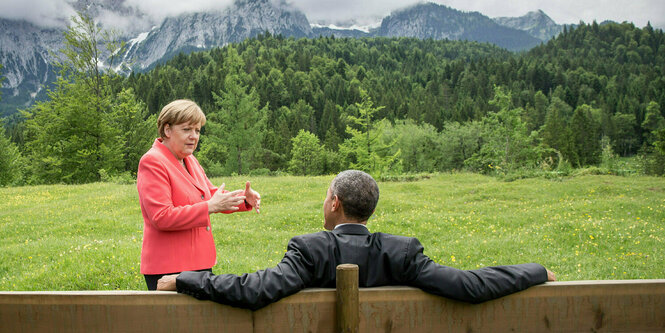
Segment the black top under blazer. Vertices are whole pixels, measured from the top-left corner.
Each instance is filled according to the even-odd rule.
[[[403,285],[417,287],[429,293],[465,302],[477,303],[504,296],[547,281],[547,273],[544,267],[536,263],[481,268],[476,270],[461,270],[437,264],[423,253],[424,248],[416,238],[380,233],[370,233],[365,226],[357,224],[344,224],[331,232],[325,231],[293,237],[282,260],[277,266],[252,273],[214,275],[209,272],[182,272],[176,280],[177,291],[204,300],[210,300],[220,303],[255,310],[306,288],[315,287],[335,288],[336,279],[336,266],[340,264],[357,264],[359,268],[359,287],[374,287],[390,285]]]

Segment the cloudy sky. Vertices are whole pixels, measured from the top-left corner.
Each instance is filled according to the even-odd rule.
[[[476,11],[490,17],[507,16],[521,16],[530,11],[541,9],[557,23],[577,23],[581,20],[590,23],[595,19],[599,22],[606,20],[621,21],[631,21],[640,27],[644,26],[649,20],[653,26],[665,28],[665,1],[661,0],[510,0],[430,0],[433,2],[445,5],[463,11]],[[332,17],[340,18],[351,17],[360,13],[371,13],[379,17],[385,16],[393,10],[404,6],[423,1],[411,0],[342,0],[332,1],[310,0],[289,0],[295,5],[299,7],[307,14],[310,21],[328,20]]]
[[[642,28],[649,20],[654,27],[665,29],[665,1],[661,0],[486,0],[430,0],[434,2],[446,5],[462,11],[477,11],[490,17],[505,16],[520,16],[530,11],[541,9],[557,23],[577,23],[581,20],[586,22],[610,20],[619,22],[630,21]],[[376,23],[393,10],[424,1],[420,0],[280,0],[288,3],[302,10],[312,23],[332,23],[349,21],[354,19],[361,24]],[[73,0],[0,0],[0,18],[24,19],[42,26],[57,25],[64,18],[71,16],[73,11],[68,3]],[[136,7],[157,21],[164,17],[185,12],[220,9],[228,5],[233,0],[125,0],[125,4]]]

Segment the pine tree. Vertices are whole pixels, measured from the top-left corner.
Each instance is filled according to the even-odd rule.
[[[598,163],[601,151],[600,142],[597,131],[599,124],[595,124],[592,116],[591,107],[587,105],[582,105],[576,109],[572,118],[569,126],[571,154],[571,164],[579,166],[585,166]]]
[[[101,68],[101,55],[100,44],[106,45],[112,54],[117,43],[103,38],[111,36],[102,31],[86,13],[79,13],[72,20],[72,25],[64,32],[65,46],[61,52],[66,57],[59,62],[60,74],[53,90],[48,93],[49,100],[36,104],[24,114],[26,119],[25,145],[29,162],[30,181],[40,183],[54,183],[58,182],[77,183],[96,181],[100,179],[100,169],[111,175],[123,170],[121,134],[120,129],[115,126],[115,114],[110,107],[113,97],[109,82],[111,74]]]
[[[529,130],[533,131],[538,129],[544,124],[547,112],[549,102],[546,97],[541,91],[537,91],[534,96],[534,107],[532,112],[529,118]]]
[[[648,105],[646,109],[646,113],[644,121],[642,123],[642,127],[644,130],[644,143],[648,146],[653,145],[656,140],[657,132],[661,129],[665,127],[665,118],[661,114],[660,107],[657,102],[651,101]]]
[[[209,162],[221,164],[220,156],[214,156],[211,152],[226,152],[226,161],[224,161],[224,174],[246,174],[253,168],[261,167],[261,143],[263,139],[267,106],[259,110],[259,98],[254,89],[248,89],[244,81],[246,75],[242,69],[242,60],[234,48],[228,48],[224,65],[229,71],[224,82],[224,88],[217,94],[213,92],[213,98],[215,102],[215,107],[207,116],[208,121],[205,136],[202,140],[201,152],[207,152],[203,155]]]
[[[639,140],[635,129],[637,122],[634,114],[617,113],[612,118],[612,122],[614,125],[614,132],[612,133],[611,140],[615,146],[615,151],[619,153],[623,156],[627,156],[637,148],[639,144]]]
[[[648,174],[661,175],[665,174],[665,119],[662,117],[658,103],[651,101],[647,107],[645,118],[642,124],[644,131],[644,142],[643,146],[640,150],[643,171]]]
[[[113,111],[113,115],[114,123],[111,125],[119,130],[119,138],[122,143],[122,159],[124,163],[123,171],[134,174],[137,172],[139,160],[142,156],[151,146],[154,139],[158,136],[157,129],[157,114],[149,115],[147,106],[136,98],[131,88],[124,89],[116,95],[111,107]]]
[[[291,141],[292,136],[287,117],[291,112],[289,108],[285,106],[275,110],[266,109],[266,129],[263,138],[262,146],[263,148],[263,166],[271,170],[287,169],[288,165],[288,157],[291,151]]]
[[[569,153],[568,128],[565,114],[569,111],[570,107],[558,98],[555,97],[547,110],[547,113],[543,127],[541,130],[541,138],[543,139],[543,143],[559,152],[563,157],[569,159]]]
[[[482,119],[482,144],[480,150],[471,158],[465,162],[477,170],[488,171],[494,169],[501,170],[501,172],[508,172],[527,167],[531,167],[537,163],[540,156],[534,143],[535,138],[528,133],[526,124],[521,118],[524,111],[522,108],[513,108],[510,93],[500,86],[495,86],[495,96],[489,103],[499,108],[499,112],[492,112]]]
[[[0,118],[0,147],[4,147],[0,151],[0,187],[17,184],[22,181],[23,171],[23,163],[22,156],[18,148],[5,133],[4,123]]]
[[[399,171],[399,160],[400,150],[393,154],[390,153],[390,149],[395,142],[384,143],[380,140],[382,133],[382,126],[375,126],[373,115],[384,107],[374,107],[371,99],[365,90],[361,89],[362,102],[355,104],[359,114],[358,118],[349,114],[348,118],[357,128],[347,125],[346,131],[350,138],[345,140],[339,147],[339,152],[345,157],[348,164],[351,168],[366,171],[378,177],[386,173]]]
[[[14,143],[6,136],[4,122],[0,117],[0,147],[4,147],[0,151],[0,186],[7,186],[19,181],[22,176],[23,163],[21,163],[21,156],[20,152]],[[5,77],[0,76],[0,85]],[[0,63],[0,73],[2,69],[2,65]]]
[[[97,113],[94,108],[95,98],[87,86],[74,82],[67,82],[64,78],[60,78],[54,90],[50,92],[48,101],[38,103],[25,113],[26,123],[25,145],[29,162],[30,183],[84,183],[100,180],[99,170],[103,169],[111,175],[122,170],[121,150],[122,142],[118,139],[119,129],[112,127],[107,115]],[[104,103],[108,102],[105,98]]]

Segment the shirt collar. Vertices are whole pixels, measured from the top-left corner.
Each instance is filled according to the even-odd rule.
[[[362,224],[354,223],[344,223],[346,224],[341,224],[335,227],[332,231],[333,233],[338,234],[362,235],[369,235],[371,234],[366,226]]]
[[[359,225],[365,227],[367,230],[367,226],[363,224],[355,223],[344,223],[337,225],[333,230],[338,228],[342,226],[349,225]]]

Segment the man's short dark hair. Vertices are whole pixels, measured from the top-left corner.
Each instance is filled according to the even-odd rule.
[[[361,221],[367,220],[373,213],[379,198],[379,189],[375,180],[367,173],[357,170],[346,170],[337,175],[331,184],[331,192],[332,196],[337,196],[342,203],[345,215],[349,217],[358,219]]]

